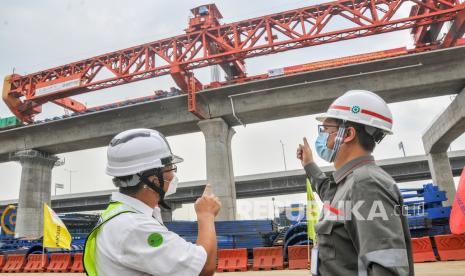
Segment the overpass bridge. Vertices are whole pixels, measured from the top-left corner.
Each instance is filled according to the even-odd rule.
[[[306,192],[304,169],[296,170],[284,171],[243,176],[239,176],[235,178],[236,193],[236,198],[249,198],[267,196],[273,196],[287,194],[302,193]],[[429,169],[427,156],[421,155],[408,157],[385,159],[376,162],[393,177],[398,183],[403,182],[431,179],[431,173]],[[111,193],[118,190],[114,190],[101,191],[52,196],[52,208],[59,213],[70,212],[94,211],[105,209],[110,200]],[[201,196],[206,180],[179,183],[177,191],[173,196],[168,197],[168,202],[174,207],[184,203],[193,203],[197,198]],[[452,172],[454,176],[459,176],[465,166],[465,150],[449,152],[449,156],[452,168]],[[5,200],[0,202],[0,214],[8,204],[17,204],[18,200]],[[326,166],[321,169],[327,173],[332,173],[335,169],[331,166]]]
[[[156,129],[168,136],[202,131],[206,142],[207,180],[212,183],[214,192],[221,200],[223,208],[219,216],[220,220],[234,220],[236,211],[236,190],[231,155],[231,140],[234,134],[234,126],[319,113],[323,112],[332,101],[349,89],[366,89],[376,92],[389,103],[459,93],[465,86],[465,47],[461,46],[408,55],[284,76],[207,90],[197,93],[197,105],[208,114],[207,120],[201,120],[186,110],[187,96],[185,95],[97,112],[39,124],[34,124],[0,132],[0,163],[15,159],[22,164],[22,171],[18,217],[18,231],[25,236],[37,236],[41,230],[40,210],[42,203],[50,200],[51,172],[57,160],[55,154],[105,146],[115,134],[127,129],[137,127]]]
[[[255,81],[202,91],[197,94],[199,103],[208,114],[210,119],[221,118],[229,127],[234,126],[307,115],[324,112],[330,103],[349,89],[365,89],[375,92],[389,103],[411,100],[458,93],[465,87],[465,46],[438,50],[319,70]],[[191,133],[201,131],[198,125],[199,119],[186,110],[187,95],[180,95],[174,97],[110,109],[49,122],[24,126],[8,130],[0,131],[0,162],[9,161],[10,154],[25,149],[34,149],[52,154],[56,154],[106,146],[113,136],[120,132],[135,126],[159,130],[167,136]]]

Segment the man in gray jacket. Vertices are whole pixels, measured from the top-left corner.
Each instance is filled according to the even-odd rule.
[[[407,220],[403,211],[403,200],[400,192],[392,177],[376,165],[372,155],[375,145],[381,141],[386,134],[392,134],[392,115],[384,100],[372,92],[361,90],[351,90],[335,100],[326,113],[317,119],[323,123],[319,128],[319,134],[315,144],[315,149],[321,158],[335,165],[336,171],[331,175],[325,175],[314,162],[311,148],[304,137],[304,142],[297,150],[297,155],[305,169],[314,189],[323,201],[323,211],[316,227],[317,237],[312,254],[312,274],[320,275],[414,275],[410,234]]]

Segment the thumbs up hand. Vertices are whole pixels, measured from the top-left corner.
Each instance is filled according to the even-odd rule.
[[[300,143],[297,149],[297,154],[296,152],[297,157],[301,162],[302,166],[304,167],[310,163],[314,162],[313,161],[313,155],[309,144],[306,138],[303,138],[303,145],[301,144]]]

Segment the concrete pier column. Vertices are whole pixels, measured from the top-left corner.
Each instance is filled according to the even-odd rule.
[[[200,121],[198,124],[205,137],[206,147],[206,167],[207,180],[212,186],[214,194],[219,198],[222,204],[222,207],[220,212],[216,219],[219,220],[236,220],[236,193],[234,181],[234,176],[231,151],[231,142],[232,138],[235,133],[234,129],[229,126],[222,118],[216,118]]]
[[[439,187],[439,189],[445,191],[448,199],[446,204],[452,207],[456,192],[455,185],[453,178],[452,170],[448,156],[446,151],[440,153],[432,153],[428,154],[428,162],[432,177],[433,183]]]
[[[15,231],[15,237],[39,237],[43,235],[43,203],[47,203],[50,207],[51,199],[51,176],[52,170],[59,159],[59,157],[35,150],[25,150],[14,153],[10,157],[11,160],[19,161],[22,167],[19,197]]]
[[[428,157],[429,168],[430,168],[434,184],[439,186],[442,190],[447,191],[448,205],[452,206],[455,197],[456,191],[451,168],[449,160],[447,156],[447,151],[453,141],[465,132],[465,87],[455,98],[446,109],[442,112],[425,132],[422,137],[425,152]]]

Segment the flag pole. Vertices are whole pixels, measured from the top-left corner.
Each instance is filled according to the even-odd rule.
[[[309,224],[309,215],[311,211],[309,211],[310,209],[310,203],[307,198],[307,208],[306,212],[307,216],[307,249],[308,252],[307,267],[310,272],[310,276],[311,274],[311,263],[310,258],[311,260],[310,249],[310,239],[308,233],[309,233],[309,229],[308,228],[310,227]]]
[[[45,250],[45,248],[43,245],[42,258],[42,262],[41,267],[44,268],[44,256],[45,252],[44,254]]]
[[[311,260],[310,245],[310,240],[308,237],[307,241],[308,257],[308,268],[310,272],[310,276],[312,274],[311,271]]]
[[[311,183],[309,178],[306,179],[307,197],[307,239],[308,261],[308,265],[310,272],[311,275],[312,273],[312,268],[311,266],[312,262],[311,258],[312,258],[311,254],[310,245],[310,240],[312,240],[312,243],[313,247],[315,246],[317,237],[316,236],[314,225],[316,221],[315,222],[318,212],[315,205],[316,203],[312,188]]]
[[[45,202],[44,201],[43,208],[43,215],[42,219],[43,227],[43,235],[42,239],[43,247],[42,252],[41,265],[42,269],[44,266],[44,262],[45,244],[45,214],[46,206],[47,206]]]

